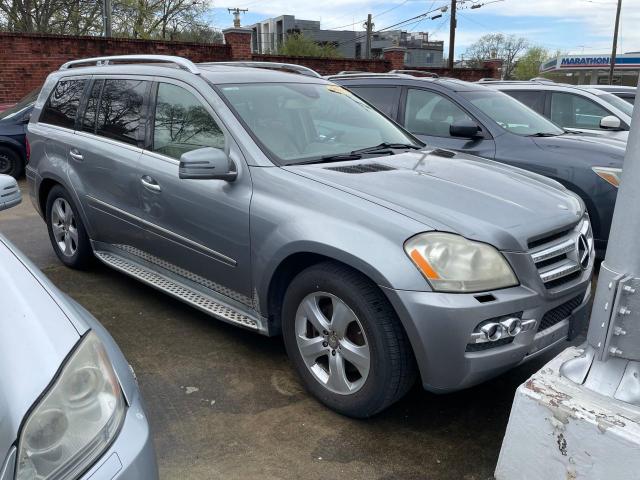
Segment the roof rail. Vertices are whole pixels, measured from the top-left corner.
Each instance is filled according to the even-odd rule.
[[[176,56],[160,55],[132,55],[123,55],[96,57],[70,61],[63,64],[59,70],[69,69],[76,66],[84,64],[94,64],[97,66],[105,66],[111,64],[111,62],[139,62],[154,63],[158,62],[163,63],[171,63],[194,74],[200,74],[200,71],[194,63],[185,58]]]
[[[423,70],[413,69],[395,69],[390,71],[387,73],[391,73],[404,74],[419,77],[440,78],[440,75],[435,73]]]
[[[221,61],[223,62],[206,62],[199,65],[219,65],[267,69],[299,74],[306,76],[319,78],[321,75],[311,68],[297,64],[276,62],[256,61],[231,61],[227,62]]]

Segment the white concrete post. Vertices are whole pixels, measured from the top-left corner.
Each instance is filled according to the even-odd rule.
[[[495,474],[498,480],[551,480],[556,479],[623,480],[640,478],[640,174],[640,108],[635,108],[624,163],[624,171],[618,194],[606,256],[600,270],[586,344],[579,348],[567,349],[518,388]]]

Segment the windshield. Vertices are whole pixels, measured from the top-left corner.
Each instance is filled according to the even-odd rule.
[[[253,134],[268,151],[276,163],[287,165],[310,162],[332,156],[347,155],[354,151],[383,144],[406,144],[422,146],[408,134],[372,107],[342,87],[331,84],[282,83],[264,84],[241,84],[220,86],[220,91]]]
[[[599,97],[607,102],[630,117],[632,116],[633,110],[633,105],[625,100],[613,94],[607,93],[599,96]]]
[[[496,91],[472,91],[459,93],[465,97],[474,105],[493,120],[504,129],[508,131],[516,134],[525,136],[530,135],[560,135],[565,132],[560,128],[533,110],[506,94]]]
[[[25,96],[17,103],[13,106],[1,112],[0,113],[0,120],[8,119],[18,115],[27,108],[30,108],[34,103],[36,101],[40,91],[40,86],[30,92]]]

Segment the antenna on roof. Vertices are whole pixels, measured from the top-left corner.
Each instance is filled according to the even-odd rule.
[[[241,27],[240,14],[248,12],[248,9],[242,9],[235,7],[237,8],[228,8],[228,12],[233,14],[234,16],[234,26],[235,28],[239,28]]]

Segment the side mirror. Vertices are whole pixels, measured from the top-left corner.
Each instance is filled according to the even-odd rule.
[[[179,179],[213,179],[229,181],[230,182],[235,180],[237,176],[237,171],[233,168],[233,163],[225,152],[220,149],[209,147],[205,147],[184,153],[180,158],[179,171]]]
[[[449,131],[451,136],[455,137],[468,138],[476,138],[481,130],[479,126],[474,122],[470,120],[459,120],[450,125]]]
[[[20,190],[16,181],[12,176],[0,174],[0,211],[10,208],[20,203],[22,199]]]
[[[602,118],[601,117],[600,124],[600,128],[607,129],[620,129],[621,125],[621,122],[619,118],[613,115],[609,115]]]

